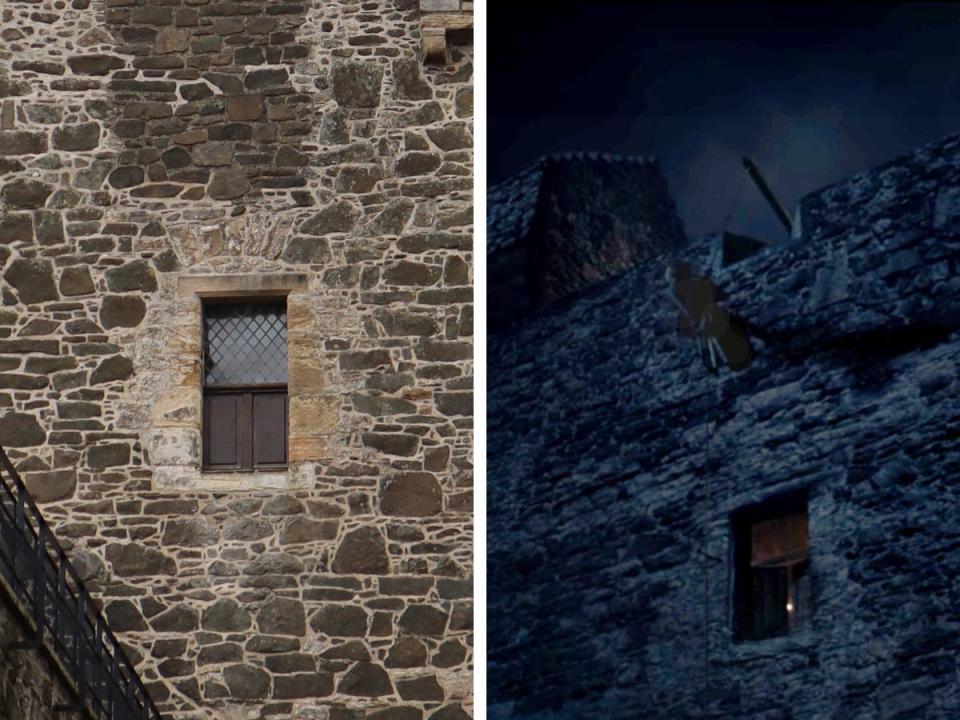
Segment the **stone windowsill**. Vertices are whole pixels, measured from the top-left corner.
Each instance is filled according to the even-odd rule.
[[[191,490],[215,492],[248,492],[262,490],[289,490],[309,488],[311,484],[308,474],[295,468],[265,472],[202,472],[198,466],[157,466],[154,470],[154,485],[155,489]]]

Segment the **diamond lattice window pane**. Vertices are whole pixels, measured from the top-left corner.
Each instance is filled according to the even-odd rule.
[[[204,311],[205,363],[205,385],[268,384],[287,382],[287,339],[286,310],[284,304],[208,304]]]

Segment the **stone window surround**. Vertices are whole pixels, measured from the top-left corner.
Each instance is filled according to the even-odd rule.
[[[315,356],[319,344],[308,289],[308,276],[302,273],[182,276],[177,281],[177,299],[183,311],[181,320],[176,320],[177,347],[180,357],[173,374],[170,396],[191,411],[183,414],[186,420],[165,420],[162,412],[155,412],[152,427],[144,433],[144,445],[150,450],[155,488],[214,492],[305,489],[313,486],[313,462],[329,458],[332,434],[336,425],[336,399],[323,390],[325,384],[323,363]],[[288,435],[288,469],[283,471],[213,472],[201,471],[202,363],[202,301],[206,298],[236,298],[240,300],[251,297],[285,297],[287,303],[289,428]]]

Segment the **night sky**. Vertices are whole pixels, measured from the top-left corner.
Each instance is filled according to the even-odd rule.
[[[546,153],[580,150],[646,155],[658,157],[690,237],[722,229],[742,185],[728,229],[772,240],[785,233],[741,168],[740,156],[752,156],[792,215],[795,202],[805,194],[960,129],[960,3],[650,3],[520,3],[509,0],[488,1],[488,179],[493,185]]]

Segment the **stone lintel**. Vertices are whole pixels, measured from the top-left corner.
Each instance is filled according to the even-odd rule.
[[[308,288],[308,275],[301,273],[292,273],[282,274],[265,273],[259,274],[200,276],[183,276],[178,279],[177,291],[179,296],[194,296],[200,298],[287,295],[298,291],[305,292]]]

